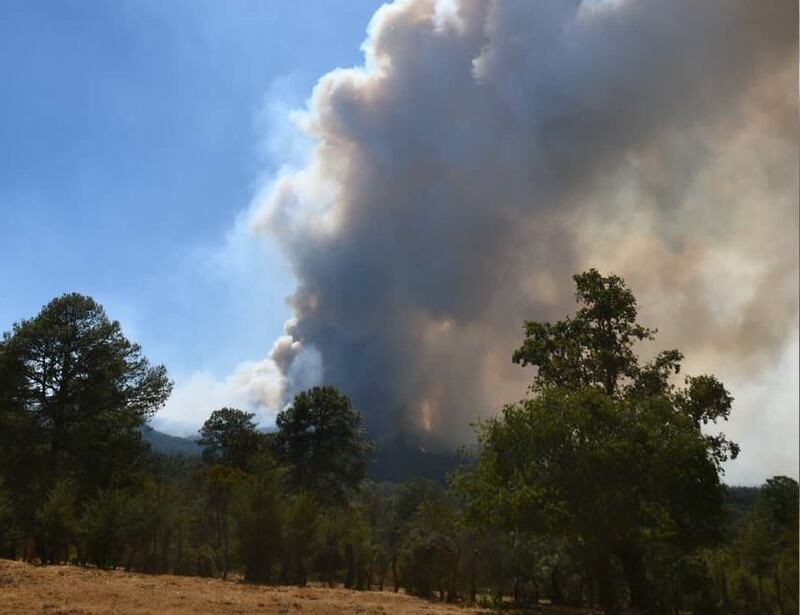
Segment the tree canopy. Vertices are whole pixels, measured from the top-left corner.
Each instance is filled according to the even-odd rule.
[[[654,544],[685,551],[713,542],[722,526],[724,488],[720,480],[721,463],[737,454],[738,448],[722,435],[706,436],[700,426],[727,417],[733,399],[714,376],[690,377],[682,389],[670,379],[680,371],[681,352],[674,350],[661,351],[650,363],[640,364],[634,344],[654,338],[655,331],[638,324],[636,300],[621,278],[591,270],[575,276],[579,308],[575,315],[558,322],[525,322],[525,342],[512,356],[516,363],[538,367],[531,389],[532,397],[505,407],[501,415],[478,424],[479,456],[473,471],[456,479],[466,496],[473,520],[480,524],[502,523],[506,528],[562,537],[580,549],[599,589],[601,602],[611,612],[617,603],[610,574],[616,559],[626,575],[632,606],[643,608],[651,606],[645,562],[647,550]]]
[[[100,489],[129,481],[146,448],[139,430],[169,396],[172,385],[163,366],[151,366],[138,345],[123,336],[119,322],[109,320],[102,307],[89,297],[73,293],[53,299],[35,317],[16,323],[0,343],[0,470],[16,494],[15,505],[19,514],[35,524],[37,516],[31,513],[49,497],[59,496],[58,502],[84,501]]]
[[[104,486],[110,483],[115,468],[135,454],[135,449],[141,446],[139,429],[169,397],[172,385],[163,366],[151,366],[138,345],[129,341],[122,333],[119,322],[108,319],[103,308],[91,298],[72,293],[54,299],[34,318],[16,323],[0,344],[0,392],[5,421],[10,424],[5,451],[23,447],[27,456],[41,459],[51,479],[58,474],[72,472],[95,485]]]
[[[229,407],[213,410],[199,431],[201,456],[159,453],[144,446],[141,430],[171,389],[163,367],[153,367],[93,300],[76,294],[56,298],[34,318],[20,322],[0,340],[0,556],[50,563],[67,561],[147,572],[227,576],[230,571],[253,583],[305,584],[310,580],[357,589],[388,586],[431,599],[477,604],[487,608],[538,607],[543,596],[549,603],[628,608],[633,612],[737,613],[774,615],[798,611],[798,485],[791,477],[775,476],[762,487],[724,488],[721,465],[739,449],[712,425],[729,417],[733,400],[723,384],[710,374],[678,379],[683,355],[673,348],[641,361],[639,344],[652,344],[656,331],[639,324],[636,300],[621,278],[590,271],[576,276],[578,310],[560,322],[525,322],[525,338],[512,360],[535,369],[529,395],[476,426],[478,446],[445,488],[431,480],[414,479],[401,484],[365,480],[372,449],[350,400],[334,387],[317,387],[301,393],[277,417],[277,432],[259,432],[252,413]]]
[[[277,459],[289,466],[289,481],[298,489],[312,491],[323,501],[344,501],[349,493],[363,480],[373,447],[361,426],[361,416],[352,406],[350,399],[331,386],[311,388],[297,395],[289,407],[277,415],[276,422],[278,429],[274,445]]]
[[[250,459],[257,451],[262,440],[262,435],[258,432],[254,420],[255,414],[228,407],[224,407],[213,412],[200,429],[200,436],[198,443],[203,447],[202,454],[203,460],[208,463],[218,463],[245,469]]]

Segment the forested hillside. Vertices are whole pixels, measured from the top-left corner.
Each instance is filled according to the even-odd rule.
[[[194,439],[170,435],[151,428],[146,428],[142,430],[142,437],[145,442],[149,444],[153,452],[164,455],[174,455],[197,456],[201,455],[202,449]]]

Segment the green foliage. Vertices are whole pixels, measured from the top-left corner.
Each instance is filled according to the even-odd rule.
[[[346,544],[351,522],[351,512],[339,506],[333,507],[328,506],[320,521],[318,529],[318,542],[319,548],[314,566],[319,570],[321,580],[332,586],[339,580],[347,581],[346,572],[342,576],[341,572],[345,561],[344,546]]]
[[[401,554],[401,581],[411,592],[424,597],[431,597],[436,590],[441,599],[452,600],[456,598],[458,573],[462,555],[462,522],[460,513],[451,500],[439,490],[428,492],[424,500],[419,503],[414,514],[407,524]]]
[[[551,389],[534,398],[505,408],[502,417],[484,422],[479,428],[481,455],[471,474],[458,476],[456,484],[467,498],[469,519],[490,526],[499,523],[504,528],[564,538],[572,544],[579,545],[595,576],[610,568],[610,558],[628,545],[657,540],[691,549],[713,539],[722,523],[721,507],[723,492],[714,466],[709,460],[705,439],[689,418],[656,399],[637,403],[612,399],[596,388],[576,390]]]
[[[320,518],[322,513],[320,505],[312,494],[305,492],[300,492],[289,497],[286,505],[285,518],[285,536],[284,541],[286,580],[304,586],[307,580],[307,572],[311,563],[311,559],[318,547]]]
[[[59,479],[50,490],[38,513],[37,518],[40,529],[40,555],[43,561],[50,562],[62,562],[68,560],[68,546],[73,543],[76,536],[78,527],[76,515],[76,496],[74,483],[68,479]]]
[[[502,417],[478,425],[482,453],[472,475],[461,475],[457,482],[468,496],[473,519],[490,519],[493,510],[512,527],[524,527],[537,532],[608,543],[632,533],[650,535],[674,541],[699,542],[712,537],[721,520],[722,489],[713,465],[709,465],[705,441],[687,418],[665,403],[616,401],[594,388],[575,391],[550,390],[535,398],[505,407]],[[691,505],[682,506],[680,499],[691,497]]]
[[[225,407],[213,412],[200,429],[200,436],[198,443],[202,447],[202,457],[205,463],[229,465],[244,470],[248,465],[253,455],[257,453],[262,440],[253,420],[254,414],[231,408]]]
[[[236,467],[215,464],[204,468],[202,474],[202,479],[207,507],[211,514],[214,542],[221,564],[223,580],[227,577],[230,566],[231,544],[231,514],[237,492],[247,480],[249,476]]]
[[[53,551],[52,535],[46,535],[48,524],[35,523],[35,519],[51,518],[53,497],[62,495],[68,479],[78,508],[99,490],[134,482],[146,452],[139,430],[167,398],[172,387],[163,366],[151,367],[138,345],[125,339],[118,322],[109,320],[102,307],[90,298],[72,293],[53,299],[33,318],[16,323],[0,342],[0,474],[6,477],[13,492],[14,515],[25,538],[38,540],[44,547],[43,557],[62,557]]]
[[[370,579],[374,566],[376,554],[375,533],[366,509],[358,505],[350,514],[346,532],[344,536],[344,545],[347,570],[346,569],[345,586],[361,590],[366,588],[371,583]]]
[[[260,434],[250,413],[226,407],[213,412],[200,431],[201,456],[161,456],[141,444],[143,423],[170,391],[163,368],[152,368],[91,299],[70,294],[53,301],[36,318],[20,323],[0,343],[0,554],[156,572],[226,577],[230,571],[241,572],[247,582],[304,584],[313,580],[359,589],[389,586],[433,599],[477,603],[491,607],[536,607],[541,597],[554,604],[601,605],[611,612],[621,603],[635,611],[785,615],[798,610],[798,485],[791,477],[773,477],[761,488],[725,488],[720,481],[721,464],[739,451],[723,434],[707,434],[710,425],[729,416],[733,399],[720,381],[706,374],[677,382],[682,354],[667,349],[648,362],[639,362],[636,344],[653,340],[656,331],[638,325],[636,300],[621,278],[591,271],[575,276],[579,306],[576,315],[555,323],[525,323],[526,338],[513,361],[537,367],[530,396],[477,425],[476,455],[452,476],[449,491],[429,480],[413,479],[401,484],[363,482],[372,449],[349,399],[332,387],[318,387],[302,393],[277,417],[278,433]]]
[[[14,544],[18,538],[17,531],[15,527],[13,515],[12,493],[6,486],[1,475],[0,475],[0,557],[13,557],[14,553]]]
[[[128,515],[130,502],[128,494],[118,489],[107,489],[98,491],[98,494],[87,502],[81,521],[81,532],[84,544],[86,561],[100,567],[115,566],[122,561],[123,551],[128,534],[128,524],[132,522]]]
[[[138,346],[124,338],[118,321],[109,321],[101,307],[91,299],[77,294],[68,294],[51,301],[35,318],[15,324],[12,333],[6,333],[3,342],[5,380],[13,386],[12,394],[20,411],[31,413],[40,438],[47,444],[48,461],[54,470],[68,468],[77,470],[81,476],[92,475],[91,462],[101,455],[111,462],[122,444],[129,449],[128,440],[139,441],[137,428],[168,398],[171,386],[163,366],[151,367]],[[105,464],[107,473],[115,467]],[[90,450],[94,459],[86,457]]]
[[[139,565],[144,571],[165,573],[170,567],[169,543],[172,533],[182,531],[181,522],[186,512],[187,507],[182,499],[179,486],[157,475],[145,479],[140,486],[129,498],[121,520],[123,532],[129,546],[128,559],[125,566],[130,570],[135,560]]]
[[[776,476],[767,480],[765,484],[761,489],[757,505],[759,513],[768,519],[778,532],[784,532],[788,534],[787,538],[791,538],[792,534],[797,532],[798,504],[800,498],[797,481],[785,476]]]
[[[399,490],[390,499],[383,517],[385,520],[382,526],[381,542],[388,562],[391,566],[395,592],[399,589],[400,576],[398,568],[400,553],[409,530],[409,527],[419,508],[427,499],[437,497],[440,487],[430,479],[420,478],[412,478],[401,484]]]
[[[350,400],[333,387],[315,387],[297,395],[289,408],[279,413],[276,419],[278,430],[274,445],[276,459],[288,467],[288,480],[293,489],[314,492],[321,501],[340,504],[346,501],[364,478],[372,447],[361,427],[361,415],[352,408]]]
[[[734,554],[739,566],[734,575],[733,601],[738,607],[746,612],[770,613],[776,610],[781,613],[798,612],[798,483],[792,479],[784,476],[777,476],[768,480],[761,490],[755,503],[743,519],[733,543]]]
[[[622,279],[592,270],[575,276],[579,307],[575,315],[555,323],[526,322],[524,345],[514,353],[513,362],[538,367],[531,389],[534,397],[505,407],[502,416],[478,424],[479,456],[473,470],[456,477],[455,484],[467,501],[468,519],[480,528],[498,524],[509,529],[562,538],[578,548],[597,586],[604,608],[614,610],[617,598],[611,571],[618,560],[626,577],[631,605],[648,609],[651,605],[645,554],[652,545],[661,544],[687,554],[721,538],[723,490],[719,477],[721,463],[736,456],[739,448],[721,435],[707,436],[700,426],[728,417],[732,399],[721,383],[711,375],[687,378],[685,388],[676,388],[671,379],[680,371],[681,352],[672,349],[659,353],[653,361],[641,365],[635,352],[635,343],[653,340],[655,331],[637,324],[637,301]]]
[[[264,452],[255,459],[251,467],[252,474],[244,476],[233,475],[227,468],[223,474],[223,466],[215,466],[217,479],[225,484],[233,486],[239,483],[235,513],[240,558],[244,566],[245,580],[249,582],[267,582],[271,579],[272,569],[282,550],[282,533],[284,522],[284,514],[281,506],[282,488],[282,471],[277,467],[269,454]]]
[[[526,336],[522,347],[513,354],[513,361],[522,365],[534,365],[539,368],[533,384],[533,390],[554,386],[576,389],[589,386],[599,386],[609,395],[616,392],[620,378],[635,380],[641,371],[633,349],[634,342],[652,339],[654,332],[636,323],[637,309],[636,299],[620,277],[614,276],[603,277],[595,269],[573,276],[577,287],[576,298],[580,306],[574,317],[555,323],[525,322]],[[681,360],[676,350],[657,358],[662,371],[672,369],[672,361]]]

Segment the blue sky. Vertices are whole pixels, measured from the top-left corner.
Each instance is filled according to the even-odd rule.
[[[276,2],[236,1],[4,1],[0,23],[0,80],[4,84],[0,107],[0,281],[6,293],[0,305],[0,327],[6,331],[16,320],[34,315],[45,302],[65,291],[76,291],[96,297],[155,362],[164,362],[176,379],[201,369],[223,376],[242,360],[262,358],[290,313],[284,302],[293,287],[293,279],[277,249],[262,240],[238,241],[232,253],[227,240],[262,180],[281,164],[279,110],[302,104],[319,76],[335,67],[361,63],[360,47],[370,17],[379,3],[374,0]]]

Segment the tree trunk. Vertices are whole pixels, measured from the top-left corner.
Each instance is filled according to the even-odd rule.
[[[398,575],[397,570],[397,557],[395,553],[392,556],[391,562],[393,581],[393,590],[396,594],[400,588]]]
[[[457,581],[457,574],[454,570],[451,576],[450,575],[450,580],[446,598],[447,602],[454,602],[456,599],[457,589],[456,591]]]
[[[673,608],[676,615],[680,612],[682,603],[681,597],[681,593],[680,580],[677,576],[674,563],[671,567],[671,576],[673,592]]]
[[[501,573],[501,575],[498,582],[496,591],[499,601],[502,603],[505,592],[505,579]]]
[[[171,541],[171,529],[167,528],[164,531],[162,536],[159,563],[159,571],[166,574],[169,570],[169,548]]]
[[[284,557],[279,576],[279,584],[283,585],[287,585],[289,582],[290,569],[291,567],[290,563],[291,555],[287,552]]]
[[[780,615],[786,615],[786,610],[784,605],[783,598],[779,576],[779,569],[776,563],[773,573],[776,595],[776,600],[778,607]]]
[[[347,543],[345,546],[346,570],[345,588],[352,588],[355,580],[355,562],[354,549],[352,543]]]
[[[476,586],[477,566],[477,552],[474,552],[472,557],[470,560],[469,573],[470,595],[470,602],[475,605],[477,590]]]
[[[375,563],[375,559],[376,558],[372,557],[368,566],[365,578],[365,588],[367,591],[371,591],[372,580],[374,571]]]
[[[560,605],[564,603],[564,596],[562,588],[561,588],[558,576],[559,570],[558,566],[554,566],[551,572],[550,578],[551,582],[551,604]]]
[[[379,590],[383,592],[384,586],[385,577],[387,570],[387,565],[386,561],[382,557],[379,567]]]
[[[783,601],[780,583],[779,579],[777,565],[774,571],[774,582],[776,595],[775,597],[778,608],[780,615],[786,615],[785,605],[784,607]]]
[[[731,601],[727,581],[727,577],[724,569],[722,569],[721,574],[721,586],[723,602],[724,607],[726,611],[731,611],[732,609]]]
[[[131,572],[136,552],[135,543],[131,547],[128,556],[127,562],[125,566],[125,572]]]
[[[641,551],[636,545],[629,543],[619,543],[616,548],[615,551],[621,562],[628,586],[630,594],[630,605],[633,609],[646,611],[650,610],[649,590],[647,578]]]
[[[229,563],[229,544],[228,519],[227,508],[223,514],[223,536],[222,534],[223,542],[223,572],[222,576],[223,580],[227,579]]]
[[[593,575],[597,584],[598,590],[598,600],[607,615],[616,615],[617,611],[616,596],[615,590],[611,573],[611,561],[608,554],[600,554],[594,557],[593,566]]]
[[[182,526],[179,524],[177,528],[178,535],[177,542],[176,567],[182,566],[183,558],[183,535]]]
[[[328,547],[328,552],[326,560],[327,568],[326,574],[329,587],[334,587],[334,572],[335,553],[333,545],[329,544]]]
[[[462,555],[462,551],[460,547],[457,550],[457,555],[451,568],[450,573],[450,581],[448,591],[447,602],[453,602],[456,598],[457,590],[458,570]]]

